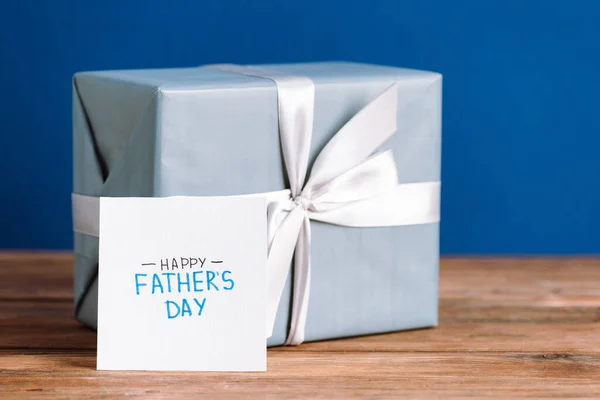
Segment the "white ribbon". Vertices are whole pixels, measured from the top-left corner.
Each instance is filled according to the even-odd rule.
[[[396,119],[398,87],[393,84],[361,110],[336,133],[315,160],[308,181],[306,178],[313,123],[314,103],[314,84],[309,78],[285,75],[252,67],[232,65],[210,66],[223,71],[270,79],[276,83],[278,96],[279,131],[284,160],[290,185],[289,190],[264,194],[269,201],[268,214],[269,248],[267,266],[267,333],[271,336],[278,307],[290,269],[294,253],[293,300],[289,333],[285,344],[301,344],[304,340],[310,285],[310,245],[311,241],[310,220],[351,227],[381,227],[431,223],[439,221],[440,182],[398,184],[396,165],[390,150],[370,155],[396,131]],[[89,202],[89,197],[73,194],[74,231],[88,234],[97,232],[97,227],[85,226],[95,211],[79,206],[84,202]]]

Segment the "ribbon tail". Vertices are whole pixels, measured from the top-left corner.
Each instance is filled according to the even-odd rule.
[[[440,182],[430,182],[408,183],[399,184],[384,194],[349,203],[332,209],[308,213],[311,219],[332,224],[353,227],[374,227],[397,226],[433,223],[440,221]]]
[[[398,176],[392,150],[387,150],[370,157],[355,167],[341,174],[318,188],[311,193],[312,204],[312,208],[318,210],[325,204],[329,204],[338,205],[376,196],[387,192],[398,184]]]
[[[283,221],[275,233],[271,245],[267,261],[267,307],[266,322],[267,338],[272,335],[274,325],[278,307],[289,273],[294,252],[306,213],[302,207],[295,207],[287,216]]]
[[[304,341],[306,320],[308,311],[308,304],[310,293],[311,266],[310,257],[311,240],[310,219],[305,215],[299,234],[295,252],[293,296],[293,303],[291,319],[291,325],[285,345],[299,345]]]
[[[327,144],[319,154],[313,164],[311,174],[305,187],[318,187],[359,164],[395,133],[397,129],[397,107],[398,85],[394,83],[366,106],[340,129]]]

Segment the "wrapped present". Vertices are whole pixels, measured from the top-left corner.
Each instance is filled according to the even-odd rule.
[[[441,75],[431,72],[344,62],[252,66],[214,65],[195,68],[77,73],[73,82],[75,282],[75,317],[89,327],[96,328],[98,251],[98,197],[205,196],[263,194],[268,198],[269,255],[267,269],[269,346],[435,326],[437,322],[439,247],[439,210],[441,134]]]

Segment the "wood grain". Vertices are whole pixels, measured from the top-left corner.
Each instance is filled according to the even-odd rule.
[[[104,372],[95,370],[96,334],[74,323],[72,304],[72,259],[69,254],[33,253],[0,253],[0,398],[103,398],[126,397],[153,398],[235,398],[258,397],[296,398],[394,398],[600,398],[600,259],[507,258],[503,259],[455,258],[442,260],[440,278],[440,326],[436,328],[304,344],[300,346],[270,349],[268,353],[269,372],[265,373],[192,373]]]
[[[73,295],[73,283],[72,279],[73,259],[72,255],[67,253],[41,253],[37,252],[27,253],[0,253],[0,300],[63,300],[71,303]]]
[[[418,398],[431,397],[470,396],[506,398],[520,396],[540,397],[587,396],[600,395],[600,385],[597,380],[597,372],[600,367],[600,357],[577,355],[556,357],[538,353],[470,353],[462,355],[429,353],[384,353],[363,351],[342,353],[269,351],[269,373],[194,373],[100,372],[94,371],[95,357],[93,352],[63,354],[51,353],[24,355],[3,355],[0,366],[15,365],[6,371],[11,375],[11,388],[3,393],[17,395],[26,390],[35,390],[51,399],[66,394],[78,397],[92,393],[104,396],[123,395],[147,398],[180,395],[202,395],[213,398],[222,395],[228,398],[235,396],[241,397],[274,395],[291,398],[348,398],[368,396],[387,397],[406,395]]]

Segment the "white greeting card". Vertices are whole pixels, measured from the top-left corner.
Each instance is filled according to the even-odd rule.
[[[264,198],[250,197],[173,197],[169,198],[101,198],[100,203],[100,220],[98,334],[97,368],[104,370],[266,371],[266,340],[265,329],[267,237],[266,226],[266,202]]]

